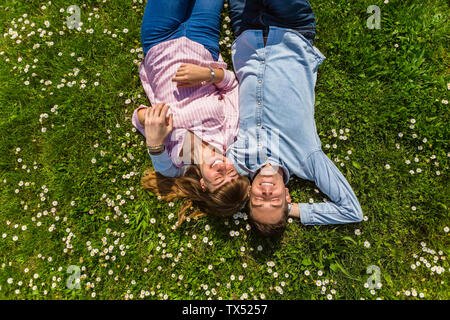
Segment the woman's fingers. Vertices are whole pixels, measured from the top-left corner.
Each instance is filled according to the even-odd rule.
[[[146,119],[150,120],[159,118],[163,107],[164,107],[165,103],[159,103],[157,104],[156,104],[152,107],[147,109],[146,112]]]
[[[176,75],[172,80],[173,82],[177,82],[186,81],[188,80],[188,76],[186,75]]]
[[[160,120],[163,121],[164,124],[167,116],[167,113],[169,109],[169,106],[168,105],[164,105],[161,110],[160,116]]]
[[[170,108],[171,107],[165,104],[162,107],[160,116],[159,120],[161,124],[165,124],[166,125],[169,132],[171,132],[173,128],[173,114],[170,114],[168,117],[167,114]]]
[[[154,107],[150,107],[152,108],[147,108],[145,116],[146,122],[150,121],[150,120],[152,117],[154,111]]]
[[[157,114],[158,104],[157,104],[152,108],[151,115],[151,119],[154,119],[156,112]]]
[[[182,66],[177,70],[176,75],[177,76],[179,76],[186,75],[188,70],[184,67]]]
[[[161,109],[161,111],[159,115],[158,122],[161,124],[166,124],[166,121],[167,111],[169,111],[169,107],[168,105],[164,105]]]
[[[172,112],[169,116],[168,121],[168,129],[170,133],[173,129],[173,116]]]
[[[160,103],[162,104],[159,104],[157,112],[155,115],[155,117],[161,118],[161,114],[163,109],[165,105],[165,103]]]

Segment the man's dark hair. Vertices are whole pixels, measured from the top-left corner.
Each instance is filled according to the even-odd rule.
[[[264,237],[272,237],[281,236],[286,229],[289,211],[288,203],[286,200],[282,218],[279,222],[273,224],[263,223],[257,222],[252,219],[252,213],[251,202],[249,202],[249,212],[250,222],[252,226],[257,232],[260,235]]]

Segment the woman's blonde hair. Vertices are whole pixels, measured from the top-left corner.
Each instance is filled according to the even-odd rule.
[[[178,217],[177,228],[186,218],[186,213],[195,206],[197,207],[188,218],[193,218],[208,214],[220,217],[228,217],[239,211],[249,200],[249,192],[250,182],[247,177],[240,176],[235,180],[227,183],[212,192],[207,189],[203,190],[200,183],[202,176],[199,168],[194,165],[189,165],[186,169],[184,176],[176,178],[165,177],[151,169],[146,170],[142,178],[142,187],[157,195],[160,195],[164,200],[169,201],[179,198],[184,198],[184,202],[178,213]]]

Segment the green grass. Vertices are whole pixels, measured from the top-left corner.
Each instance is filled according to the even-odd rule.
[[[346,176],[359,198],[366,219],[362,223],[336,226],[304,226],[294,219],[281,239],[262,239],[247,230],[246,214],[223,220],[206,217],[184,223],[176,230],[172,230],[180,202],[167,203],[140,189],[140,176],[152,164],[143,147],[144,138],[133,129],[130,118],[135,107],[148,102],[139,79],[138,66],[143,57],[140,51],[140,25],[145,4],[135,1],[80,1],[82,31],[67,30],[63,24],[68,14],[59,12],[74,3],[65,1],[42,2],[4,0],[0,6],[0,62],[0,236],[0,299],[7,299],[288,299],[343,299],[449,299],[449,220],[448,151],[449,43],[448,2],[443,0],[417,1],[344,1],[311,0],[317,21],[316,47],[328,58],[319,68],[316,90],[316,122],[324,150]],[[311,182],[295,179],[288,186],[294,201],[321,201],[324,197]],[[381,29],[368,29],[366,8],[374,3],[381,8]],[[364,285],[371,275],[366,272],[370,265],[379,267],[381,287],[372,291]],[[222,53],[231,68],[229,47],[234,37],[225,40],[230,24],[224,17]],[[71,264],[80,267],[81,289],[68,289],[73,279],[67,271]],[[10,29],[18,32],[17,38],[8,34]],[[39,28],[48,31],[41,38]],[[64,78],[65,86],[57,88]]]

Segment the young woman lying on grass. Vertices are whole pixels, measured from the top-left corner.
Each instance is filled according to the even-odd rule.
[[[145,58],[139,69],[142,83],[152,107],[141,106],[134,111],[132,123],[146,138],[147,147],[155,170],[147,169],[142,179],[143,188],[161,196],[168,201],[181,197],[187,200],[179,212],[178,226],[184,219],[187,211],[194,203],[198,207],[194,215],[205,213],[220,216],[229,216],[237,212],[248,200],[249,188],[250,184],[248,178],[239,176],[234,167],[224,155],[237,136],[239,119],[238,84],[233,72],[226,70],[226,66],[219,53],[219,29],[220,15],[223,5],[223,0],[198,0],[194,1],[162,0],[147,1],[141,29],[141,38]]]

